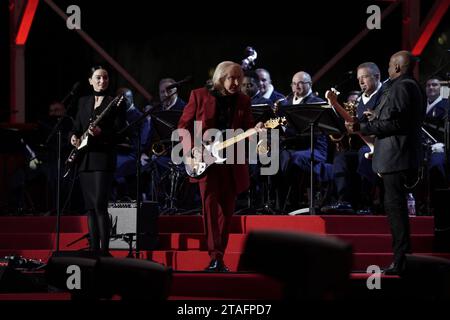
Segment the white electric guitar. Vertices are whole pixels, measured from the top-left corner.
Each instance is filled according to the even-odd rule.
[[[226,148],[257,133],[258,132],[255,128],[251,128],[244,132],[222,142],[218,141],[210,144],[203,144],[202,154],[206,156],[200,161],[195,159],[192,155],[192,149],[190,155],[192,156],[187,156],[185,160],[185,168],[186,172],[190,177],[195,178],[201,178],[206,171],[212,164],[217,163],[224,163],[227,159],[220,157],[219,153],[221,150]],[[264,128],[268,128],[273,129],[280,125],[285,123],[286,121],[284,117],[283,118],[277,117],[279,118],[270,119],[264,123]]]
[[[348,122],[352,122],[354,120],[352,116],[349,114],[345,108],[341,106],[337,99],[337,97],[339,93],[336,89],[332,88],[325,93],[326,100],[327,99],[329,104],[334,107],[336,111],[340,114],[343,119]],[[364,142],[370,149],[370,152],[366,153],[364,155],[367,159],[371,159],[373,157],[374,149],[374,138],[370,136],[367,136],[363,135],[359,132],[355,132]]]

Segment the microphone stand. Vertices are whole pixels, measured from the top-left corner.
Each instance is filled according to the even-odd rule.
[[[174,129],[173,126],[162,119],[153,115],[152,114],[154,107],[152,107],[145,112],[137,119],[130,123],[118,132],[118,135],[121,136],[130,129],[137,126],[138,130],[137,138],[136,159],[136,222],[136,242],[135,257],[138,258],[140,257],[140,253],[139,242],[137,239],[139,233],[137,220],[140,215],[141,211],[141,182],[140,184],[141,176],[141,164],[140,160],[141,150],[141,125],[142,121],[146,119],[151,114],[154,118],[168,126],[169,128]],[[163,102],[170,98],[173,94],[167,97]]]
[[[65,118],[70,118],[73,122],[73,119],[69,116],[67,116],[67,112],[68,112],[74,104],[70,103],[63,116],[60,117],[58,121],[53,128],[51,132],[47,138],[45,144],[48,146],[55,133],[57,134],[57,174],[56,197],[56,247],[55,252],[58,253],[60,244],[60,232],[61,208],[60,204],[61,184],[61,160],[62,140],[61,135],[62,137],[61,125]],[[64,106],[67,101],[70,97],[74,95],[75,88],[73,88],[64,98],[61,102]],[[48,169],[51,170],[51,168]]]

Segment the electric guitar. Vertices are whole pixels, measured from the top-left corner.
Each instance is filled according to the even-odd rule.
[[[220,157],[219,153],[221,150],[233,145],[257,133],[258,132],[255,128],[251,128],[244,132],[226,140],[222,142],[218,141],[210,144],[203,144],[204,150],[202,150],[202,154],[207,156],[203,157],[207,160],[205,161],[200,161],[196,159],[192,156],[192,149],[190,153],[191,156],[187,156],[185,160],[185,170],[189,177],[196,178],[201,178],[210,166],[215,163],[224,163],[227,159]],[[286,122],[285,118],[277,117],[279,118],[270,119],[264,123],[264,128],[268,128],[273,129],[282,124]]]
[[[354,120],[352,116],[347,112],[345,108],[341,106],[337,99],[337,95],[339,94],[336,89],[332,88],[332,89],[327,91],[325,94],[326,99],[327,99],[329,104],[334,107],[336,111],[340,114],[343,119],[348,122],[353,122]],[[374,149],[374,138],[370,136],[367,136],[363,135],[359,132],[355,132],[364,142],[370,149],[370,152],[365,153],[365,158],[370,159],[373,157]]]
[[[80,143],[78,147],[74,147],[65,162],[65,166],[63,178],[67,177],[74,167],[80,156],[82,150],[88,145],[89,137],[91,136],[89,133],[89,128],[92,128],[98,125],[99,123],[112,108],[118,106],[124,100],[123,94],[120,95],[111,100],[104,110],[98,115],[96,117],[89,125],[87,130],[83,134],[80,138]]]

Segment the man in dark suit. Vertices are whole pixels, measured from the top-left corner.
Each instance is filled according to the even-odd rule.
[[[399,51],[391,56],[388,70],[390,81],[385,84],[384,92],[379,104],[374,112],[369,114],[369,121],[364,123],[356,121],[345,124],[350,132],[360,131],[365,135],[375,135],[375,147],[372,166],[374,171],[382,177],[384,188],[384,208],[388,217],[393,240],[394,261],[384,272],[386,275],[399,274],[404,270],[405,262],[405,254],[410,252],[411,248],[410,229],[406,196],[418,180],[418,170],[422,156],[421,143],[421,127],[425,112],[425,97],[419,85],[412,75],[415,63],[411,53],[407,51]]]
[[[284,95],[277,91],[275,89],[272,83],[271,77],[269,73],[266,69],[260,68],[255,71],[257,74],[259,78],[259,88],[263,97],[270,100],[274,103],[278,100],[284,98]]]
[[[372,161],[368,159],[363,155],[371,150],[358,136],[354,135],[350,137],[344,137],[338,146],[344,145],[345,150],[338,149],[333,160],[333,173],[337,196],[337,202],[328,206],[322,207],[321,211],[325,213],[332,213],[345,214],[354,213],[354,209],[359,214],[368,214],[372,213],[372,202],[369,195],[370,195],[376,180],[376,175],[372,169]],[[374,110],[380,99],[382,92],[380,78],[380,71],[377,65],[372,62],[366,62],[361,64],[357,68],[357,79],[362,92],[358,97],[356,101],[356,116],[360,122],[367,121],[366,116],[363,114],[368,110]],[[356,192],[356,190],[361,190],[361,192]]]
[[[174,79],[170,78],[165,78],[160,80],[159,87],[159,94],[161,105],[161,110],[165,111],[170,110],[177,110],[182,111],[187,103],[181,99],[178,95],[178,91],[177,87],[167,90],[167,87],[176,83]]]
[[[291,147],[284,144],[285,149],[280,153],[281,184],[279,189],[280,206],[287,207],[282,201],[286,200],[285,189],[286,185],[292,185],[295,189],[297,181],[292,181],[292,177],[298,176],[297,171],[309,174],[310,170],[311,149],[310,147],[309,138],[299,140],[303,142],[299,150],[295,147]],[[300,109],[302,104],[319,103],[324,103],[325,101],[313,93],[311,76],[307,72],[299,71],[292,78],[291,86],[292,92],[286,101],[281,104],[280,111],[283,114],[283,106],[299,105]],[[328,154],[328,144],[327,137],[323,134],[316,134],[315,139],[314,158],[316,162],[313,169],[320,182],[327,181],[331,175],[331,166],[325,166],[325,162]],[[289,141],[300,133],[295,130],[292,126],[288,125],[283,128],[285,141]],[[293,207],[298,206],[295,203],[297,199],[293,198]],[[286,183],[286,181],[291,181],[290,183]]]
[[[447,172],[445,164],[444,139],[444,128],[449,109],[448,99],[443,98],[441,94],[441,78],[434,76],[427,80],[425,88],[427,99],[427,103],[426,114],[424,122],[424,128],[432,137],[431,139],[426,133],[424,136],[426,143],[426,156],[428,172],[428,186],[424,185],[422,192],[430,196],[425,198],[430,200],[430,207],[426,207],[426,214],[432,214],[428,211],[433,209],[436,206],[434,197],[436,189],[447,187]]]
[[[256,73],[252,71],[248,72],[245,72],[244,77],[242,81],[241,88],[242,92],[251,98],[251,105],[268,105],[270,106],[274,103],[268,99],[263,97],[261,92],[258,86],[259,79]]]
[[[293,76],[291,84],[292,92],[290,96],[287,100],[285,104],[290,105],[304,104],[311,103],[321,103],[325,101],[317,96],[312,92],[312,81],[311,77],[308,73],[303,71],[299,71]]]

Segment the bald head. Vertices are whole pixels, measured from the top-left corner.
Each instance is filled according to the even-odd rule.
[[[309,74],[303,71],[302,71],[295,73],[292,79],[291,85],[292,91],[294,95],[296,98],[300,98],[304,97],[308,94],[311,89],[312,84],[311,77]]]
[[[414,63],[412,54],[408,51],[403,50],[393,54],[390,59],[388,72],[391,79],[394,79],[404,74],[411,73],[414,67]]]

